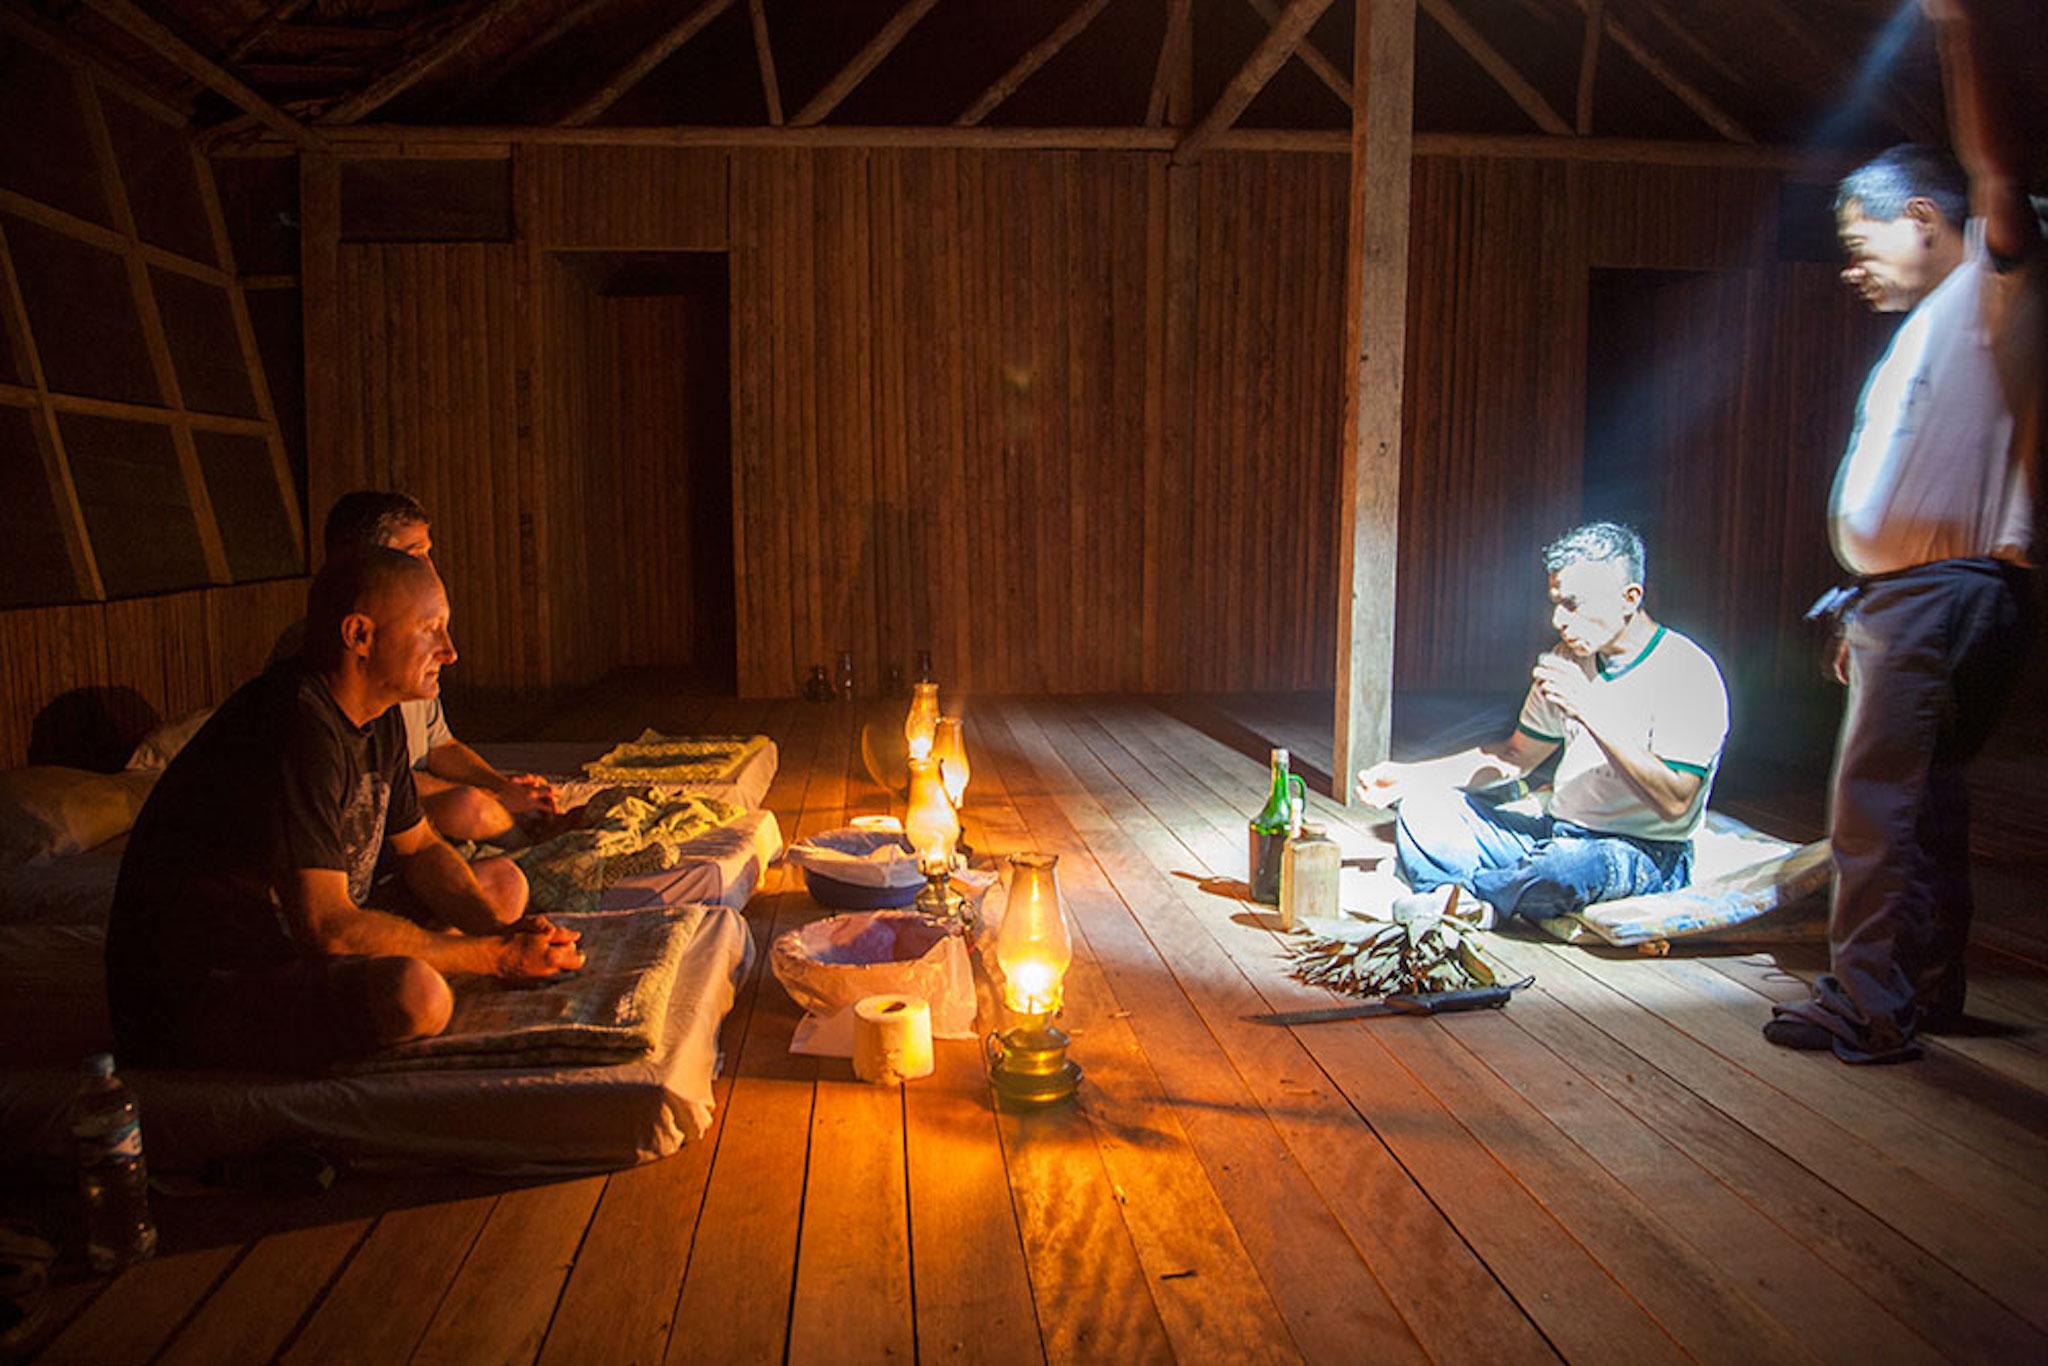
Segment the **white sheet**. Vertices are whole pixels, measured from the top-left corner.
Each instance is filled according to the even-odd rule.
[[[740,911],[783,842],[773,813],[756,810],[686,846],[685,864],[619,882],[602,899],[604,910],[701,901],[714,907],[691,940],[670,1005],[671,1030],[661,1053],[631,1064],[571,1070],[487,1070],[320,1079],[260,1078],[196,1072],[137,1073],[131,1078],[144,1112],[151,1159],[167,1168],[196,1166],[211,1156],[254,1152],[292,1137],[357,1162],[502,1170],[610,1168],[659,1157],[705,1132],[712,1119],[712,1082],[719,1068],[718,1032],[755,947]],[[0,880],[0,1068],[0,1158],[64,1152],[61,1113],[84,1055],[113,1046],[105,1012],[101,954],[122,842]]]
[[[122,853],[128,840],[125,835],[88,852],[61,858],[45,865],[17,867],[0,874],[0,925],[103,924],[112,902]]]
[[[612,746],[611,742],[575,742],[531,741],[478,746],[482,756],[503,772],[534,772],[555,779],[566,788],[565,799],[570,805],[585,799],[595,788],[614,784],[591,784],[581,778],[582,765],[605,754]],[[768,740],[744,761],[738,773],[728,782],[680,784],[680,790],[734,803],[753,811],[761,806],[778,769],[779,753],[774,741]]]
[[[743,909],[763,871],[781,853],[783,842],[775,814],[764,809],[751,810],[728,825],[679,846],[683,861],[675,868],[623,879],[606,890],[598,903],[601,910],[631,909],[649,906],[705,902]]]
[[[713,1113],[712,1082],[719,1069],[718,1033],[755,953],[748,927],[738,910],[710,907],[683,955],[668,1012],[669,1030],[659,1051],[635,1063],[583,1069],[494,1069],[312,1078],[122,1069],[138,1097],[149,1160],[164,1170],[194,1169],[212,1157],[257,1153],[280,1141],[302,1142],[358,1165],[467,1168],[493,1171],[607,1169],[659,1158],[707,1132]],[[7,1068],[0,1072],[0,1160],[64,1153],[63,1104],[76,1082],[74,1055],[109,1042],[70,1038],[61,1057],[23,1055],[38,1043],[23,1036],[19,1011],[8,1010]],[[101,992],[101,931],[83,925],[0,928],[0,996],[18,1002],[58,995],[96,1002]]]

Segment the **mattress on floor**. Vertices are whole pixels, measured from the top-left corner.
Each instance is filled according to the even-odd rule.
[[[65,924],[103,924],[113,899],[121,858],[127,844],[126,834],[87,852],[69,855],[44,864],[20,866],[0,873],[0,925]]]
[[[661,1042],[646,1059],[604,1067],[469,1069],[306,1078],[189,1071],[123,1071],[138,1097],[149,1160],[162,1170],[193,1170],[212,1158],[258,1153],[279,1143],[302,1143],[358,1166],[443,1167],[513,1172],[609,1169],[662,1157],[707,1131],[713,1115],[712,1083],[720,1067],[719,1031],[755,953],[745,919],[730,906],[709,907],[680,957]],[[76,1082],[77,1058],[110,1046],[101,963],[103,932],[95,926],[0,927],[0,1161],[64,1154],[63,1105]]]
[[[1831,868],[1826,840],[1797,846],[1759,831],[1728,815],[1710,811],[1695,840],[1691,885],[1677,890],[1596,903],[1574,914],[1536,922],[1546,932],[1569,943],[1602,943],[1616,947],[1658,949],[1677,939],[1720,939],[1755,941],[1818,938],[1823,925],[1824,906],[1815,898],[1830,884]]]
[[[741,911],[765,869],[780,853],[784,844],[775,815],[764,809],[750,809],[730,823],[678,846],[680,861],[676,867],[622,879],[606,889],[599,900],[600,910],[619,910],[695,902],[714,903]]]
[[[616,783],[594,783],[582,778],[583,765],[601,757],[613,747],[612,743],[580,741],[523,741],[478,746],[479,752],[501,772],[533,772],[558,781],[565,806],[578,804],[599,788],[620,785]],[[678,784],[677,790],[725,801],[753,810],[761,807],[777,771],[780,756],[773,740],[756,736],[762,742],[745,757],[736,773],[724,781]]]
[[[780,853],[783,841],[775,816],[767,810],[750,810],[731,823],[680,846],[681,860],[674,868],[623,879],[605,891],[599,908],[606,910],[701,902],[743,909],[763,871]],[[99,848],[42,865],[16,868],[0,875],[0,926],[67,924],[104,925],[114,893],[125,836]]]

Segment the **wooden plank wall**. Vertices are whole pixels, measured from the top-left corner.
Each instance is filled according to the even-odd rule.
[[[562,263],[536,252],[532,265],[538,280],[532,296],[541,302],[537,321],[539,384],[548,410],[542,438],[547,524],[541,543],[541,583],[550,608],[544,643],[550,680],[558,685],[586,682],[616,666],[619,599],[614,546],[616,522],[606,523],[592,510],[611,506],[609,475],[615,463],[617,419],[606,378],[617,372],[616,336],[598,296]]]
[[[262,669],[280,632],[303,615],[306,580],[294,579],[200,589],[144,598],[0,612],[0,769],[26,763],[37,717],[63,695],[77,689],[130,689],[158,719],[168,719],[216,702]]]
[[[318,483],[339,490],[364,487],[401,488],[420,498],[434,518],[435,556],[451,595],[453,632],[461,658],[449,675],[452,695],[470,689],[526,689],[554,682],[541,667],[539,603],[534,591],[533,508],[550,497],[522,452],[528,442],[527,369],[520,362],[524,255],[512,244],[344,244],[339,251],[339,437],[332,447],[339,470]]]
[[[344,247],[344,478],[407,483],[438,506],[468,687],[561,686],[646,661],[687,631],[686,595],[714,590],[644,565],[679,553],[646,538],[686,535],[684,518],[658,510],[617,422],[619,377],[663,340],[622,336],[619,309],[566,264],[578,251],[729,250],[738,678],[746,694],[792,693],[810,666],[851,648],[863,690],[926,647],[947,679],[981,692],[1327,687],[1331,675],[1343,158],[1220,153],[1185,171],[1151,154],[950,150],[532,148],[514,150],[520,240],[506,245]],[[1397,673],[1403,686],[1492,687],[1519,674],[1544,631],[1536,548],[1580,514],[1589,272],[1605,266],[1767,274],[1766,293],[1712,322],[1753,380],[1713,399],[1724,447],[1677,466],[1666,492],[1721,529],[1697,558],[1723,557],[1763,517],[1800,565],[1825,552],[1808,487],[1831,469],[1867,339],[1852,304],[1773,256],[1778,183],[1761,173],[1426,158],[1416,167]],[[1788,577],[1768,601],[1738,575],[1715,588],[1746,630],[1789,641]]]

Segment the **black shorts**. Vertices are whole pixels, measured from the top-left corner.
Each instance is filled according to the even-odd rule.
[[[109,987],[118,1058],[123,1065],[317,1073],[338,1062],[366,1056],[378,1047],[376,983],[389,977],[373,966],[383,960],[364,956],[308,956],[283,961],[211,968],[198,981],[150,980]]]

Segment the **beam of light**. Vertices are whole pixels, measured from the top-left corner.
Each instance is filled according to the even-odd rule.
[[[1844,140],[1870,107],[1877,103],[1881,89],[1894,72],[1920,22],[1920,0],[1903,0],[1871,44],[1858,66],[1848,89],[1803,141],[1809,145],[1833,145]]]

